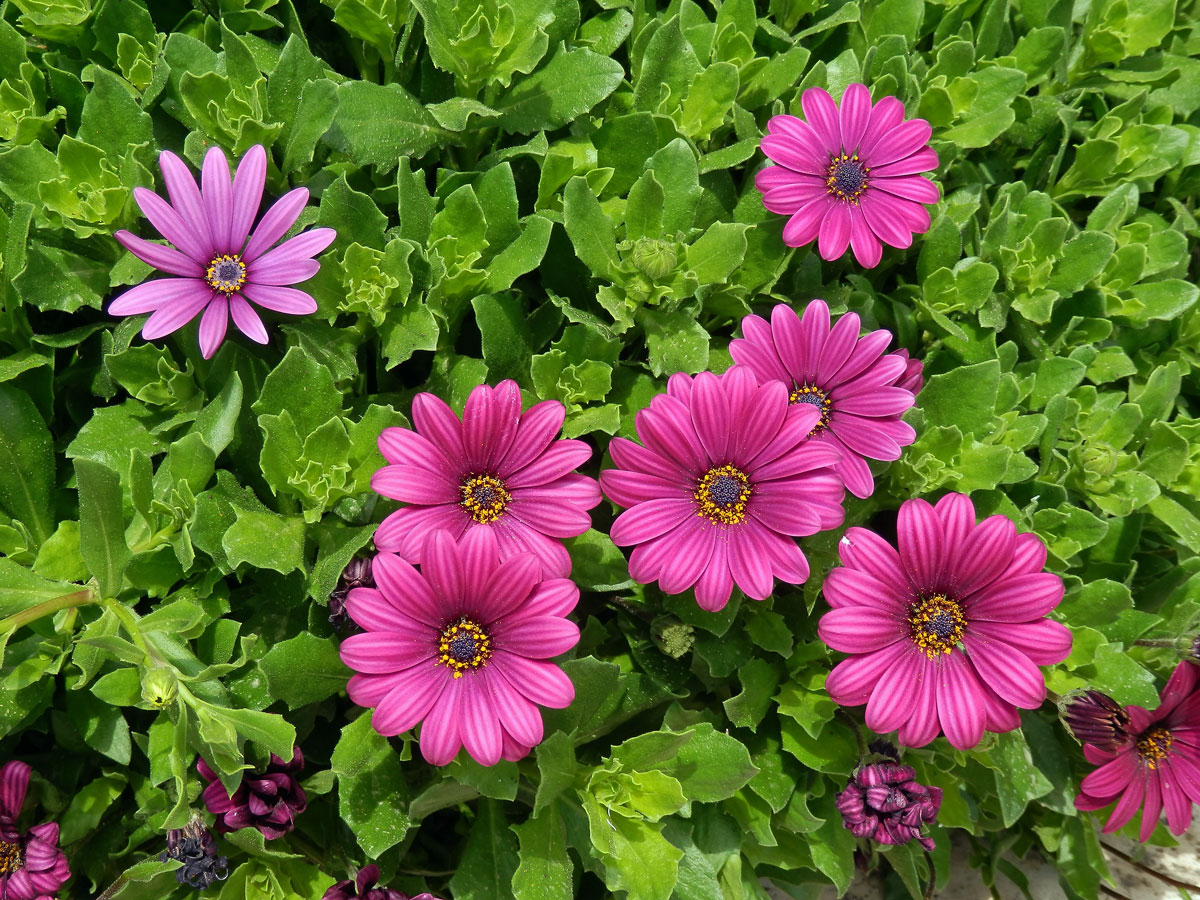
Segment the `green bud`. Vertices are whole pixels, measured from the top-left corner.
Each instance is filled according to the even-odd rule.
[[[642,237],[634,243],[632,258],[635,267],[651,280],[658,280],[674,270],[677,260],[677,254],[673,243],[660,239]]]
[[[675,659],[679,659],[691,651],[695,641],[694,628],[690,625],[680,622],[672,617],[668,617],[657,622],[653,631],[654,640],[663,653]]]
[[[157,667],[146,671],[143,675],[141,683],[141,696],[145,702],[156,708],[162,709],[174,702],[177,694],[177,680],[175,675],[169,668]]]

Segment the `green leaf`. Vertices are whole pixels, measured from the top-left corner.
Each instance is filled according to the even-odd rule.
[[[521,298],[507,295],[485,294],[473,298],[471,303],[482,340],[482,351],[490,375],[497,379],[511,378],[524,381],[529,368],[531,350],[526,338],[528,331]]]
[[[607,279],[617,263],[614,229],[611,219],[605,214],[585,178],[577,176],[568,181],[563,197],[565,227],[579,259],[599,278]]]
[[[571,50],[558,50],[547,63],[533,74],[521,79],[493,105],[500,114],[499,124],[506,132],[523,134],[562,127],[593,108],[616,90],[624,76],[624,70],[618,61],[583,48]]]
[[[646,337],[651,371],[659,377],[680,372],[695,374],[707,368],[709,363],[709,334],[694,317],[681,311],[666,313],[655,310],[645,310]]]
[[[89,459],[77,458],[74,462],[79,494],[82,557],[98,583],[102,596],[110,598],[116,596],[121,590],[123,574],[132,557],[125,536],[125,523],[122,510],[122,493],[117,473],[103,464]]]
[[[684,854],[663,837],[659,827],[645,821],[612,814],[605,810],[592,794],[583,794],[582,798],[593,846],[603,856],[605,882],[611,890],[625,890],[640,900],[668,900],[677,882],[679,862]]]
[[[513,879],[519,863],[516,835],[505,820],[502,804],[494,800],[483,800],[479,805],[462,857],[450,882],[450,888],[456,900],[511,900]]]
[[[411,824],[407,811],[408,790],[398,758],[386,739],[371,728],[371,717],[368,712],[344,727],[330,760],[331,767],[338,777],[338,802],[342,818],[354,833],[359,845],[372,860],[403,839]]]
[[[267,678],[272,696],[284,701],[291,710],[323,700],[344,689],[350,674],[340,659],[336,644],[331,640],[318,638],[307,631],[273,646],[258,664]]]
[[[930,377],[918,396],[918,405],[926,411],[927,421],[939,425],[957,425],[963,433],[984,436],[990,432],[999,387],[1000,369],[998,361],[994,360],[971,366],[960,366],[946,373]]]
[[[54,515],[51,497],[55,478],[55,464],[50,433],[36,406],[27,393],[11,385],[0,383],[0,507],[27,526],[40,543],[46,540],[54,529]]]
[[[574,897],[573,882],[573,864],[567,853],[566,831],[556,806],[550,806],[535,818],[531,818],[513,829],[520,841],[519,864],[511,882],[514,900],[570,900]]]
[[[212,712],[222,718],[243,737],[253,742],[266,752],[273,753],[286,760],[290,759],[296,742],[296,732],[294,727],[279,715],[247,709],[219,709],[213,708]]]
[[[398,84],[378,85],[363,81],[351,80],[337,87],[337,111],[331,127],[323,138],[331,146],[346,153],[359,165],[375,165],[382,172],[390,171],[401,156],[422,156],[441,142],[444,134],[434,119],[413,96]]]

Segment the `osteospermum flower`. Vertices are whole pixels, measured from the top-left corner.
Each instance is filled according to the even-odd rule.
[[[749,366],[760,380],[782,380],[789,392],[789,403],[811,405],[821,413],[812,433],[813,440],[831,443],[841,451],[841,461],[834,467],[852,494],[863,499],[874,491],[874,480],[866,459],[897,460],[902,448],[915,440],[915,432],[900,416],[914,404],[914,394],[921,382],[921,362],[909,359],[906,351],[883,353],[893,335],[884,328],[859,337],[861,321],[853,311],[841,316],[832,326],[829,308],[822,299],[810,301],[801,319],[788,305],[780,304],[773,308],[770,322],[753,314],[742,320],[742,337],[731,342],[729,350],[736,362]]]
[[[376,886],[380,875],[379,866],[372,864],[360,870],[355,880],[344,880],[332,886],[326,891],[321,900],[438,900],[432,894],[425,892],[411,897],[395,889]]]
[[[850,84],[843,95],[840,108],[823,88],[808,88],[800,97],[805,120],[787,114],[772,117],[760,147],[775,164],[758,172],[755,180],[769,211],[791,216],[782,233],[786,245],[799,247],[817,240],[822,259],[835,260],[850,246],[858,263],[871,268],[880,262],[883,243],[900,248],[910,247],[913,234],[928,230],[931,216],[922,204],[936,203],[940,196],[937,186],[917,174],[937,168],[938,156],[928,145],[932,127],[923,119],[904,120],[904,106],[894,97],[885,97],[873,105],[867,88],[861,84]]]
[[[1139,840],[1146,842],[1155,829],[1161,813],[1165,812],[1169,830],[1177,836],[1186,831],[1192,821],[1193,803],[1200,803],[1200,667],[1184,659],[1177,666],[1161,693],[1159,706],[1152,712],[1134,704],[1123,708],[1128,718],[1128,740],[1106,749],[1085,742],[1083,749],[1086,759],[1099,767],[1083,779],[1075,804],[1079,810],[1097,810],[1116,803],[1103,830],[1106,834],[1122,827],[1141,809]]]
[[[225,338],[229,317],[243,334],[260,345],[268,342],[266,329],[254,306],[289,314],[312,314],[318,307],[309,294],[287,286],[312,278],[320,266],[312,257],[326,248],[337,234],[331,228],[316,228],[302,233],[271,249],[295,222],[310,197],[307,188],[295,188],[273,204],[251,232],[262,197],[267,167],[266,151],[257,144],[244,155],[232,180],[224,151],[213,146],[204,157],[200,190],[185,163],[171,151],[160,154],[160,166],[171,203],[145,188],[134,188],[135,200],[150,222],[174,247],[152,243],[123,230],[114,233],[117,240],[137,258],[174,277],[145,282],[125,292],[110,304],[109,314],[122,316],[152,312],[140,332],[149,341],[179,330],[203,310],[198,341],[204,358],[211,358]]]
[[[830,647],[853,655],[833,669],[825,685],[835,702],[844,705],[866,705],[866,725],[879,734],[899,729],[899,741],[909,746],[925,746],[942,731],[953,746],[963,750],[977,746],[985,731],[1008,732],[1020,726],[1017,708],[1035,709],[1045,698],[1045,682],[1038,666],[1059,663],[1070,653],[1072,638],[1065,626],[1044,617],[1063,599],[1063,583],[1057,575],[1043,572],[1047,548],[1035,534],[1018,534],[1011,520],[996,514],[977,524],[973,505],[966,495],[951,493],[932,505],[918,498],[902,504],[897,525],[899,552],[875,533],[858,527],[848,529],[840,545],[842,566],[832,569],[822,590],[833,609],[822,617],[817,633]]]
[[[911,767],[892,763],[876,763],[860,767],[844,790],[837,795],[836,804],[843,817],[843,826],[857,837],[869,838],[882,845],[900,845],[916,839],[927,852],[935,849],[935,842],[930,838],[921,835],[921,826],[935,822],[942,800],[942,790],[936,786],[926,787],[915,780],[915,772]]]
[[[24,762],[10,760],[0,771],[0,898],[7,900],[42,900],[57,892],[70,877],[70,870],[65,855],[58,847],[59,825],[54,822],[37,825],[22,833],[16,826],[24,801],[32,768]]]
[[[376,588],[354,588],[347,602],[350,615],[366,633],[349,636],[341,644],[341,659],[358,673],[349,680],[348,695],[358,706],[375,707],[371,722],[380,735],[393,736],[423,723],[419,737],[420,752],[432,765],[448,765],[463,745],[480,765],[523,758],[543,737],[543,724],[538,705],[562,709],[572,702],[575,690],[568,676],[549,659],[571,649],[580,638],[577,625],[565,618],[578,601],[579,590],[568,578],[545,579],[536,555],[526,552],[504,559],[495,529],[468,529],[458,543],[442,528],[427,535],[420,572],[393,553],[378,553],[372,565]]]
[[[843,484],[832,468],[841,456],[833,444],[806,440],[821,414],[814,405],[788,403],[788,390],[778,380],[759,384],[750,369],[736,364],[723,374],[675,375],[668,380],[668,391],[636,414],[636,428],[641,444],[615,437],[609,447],[616,468],[601,472],[601,487],[612,501],[629,509],[616,518],[609,534],[618,546],[635,546],[630,558],[630,576],[641,584],[657,581],[664,592],[676,595],[694,586],[697,603],[707,611],[724,608],[735,584],[749,596],[760,601],[770,593],[774,578],[797,585],[808,579],[809,564],[794,538],[835,527],[843,521]]]
[[[559,539],[581,535],[591,526],[588,511],[601,501],[596,480],[573,471],[589,459],[592,450],[580,440],[558,440],[566,411],[559,401],[542,401],[521,412],[521,392],[515,382],[506,379],[494,388],[480,384],[468,397],[461,420],[444,401],[427,392],[414,397],[412,415],[416,431],[394,427],[383,430],[377,445],[389,464],[377,471],[370,480],[374,491],[409,505],[389,515],[379,526],[374,539],[377,549],[397,553],[409,563],[420,564],[428,535],[433,529],[446,528],[455,539],[469,531],[493,531],[503,560],[528,550],[538,557],[547,576],[560,577],[570,574],[571,558]]]
[[[287,761],[272,753],[266,770],[261,773],[243,773],[241,782],[233,795],[229,795],[217,775],[203,759],[198,760],[197,769],[209,783],[202,793],[202,798],[209,812],[215,814],[217,831],[222,834],[248,827],[257,828],[266,839],[277,839],[293,829],[295,816],[305,811],[307,804],[306,794],[295,775],[304,767],[304,757],[299,747],[295,747],[292,759]]]

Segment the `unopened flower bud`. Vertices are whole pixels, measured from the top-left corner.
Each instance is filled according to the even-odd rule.
[[[635,267],[654,282],[672,271],[677,264],[677,254],[673,244],[660,238],[638,238],[634,244],[632,257]]]
[[[843,826],[856,837],[869,838],[880,844],[903,844],[915,839],[927,850],[934,849],[934,841],[920,834],[920,826],[935,822],[942,798],[941,788],[924,786],[915,781],[915,772],[911,767],[892,763],[878,763],[860,767],[847,787],[837,795],[837,807],[843,818]]]
[[[1081,743],[1089,744],[1104,750],[1114,751],[1131,743],[1136,738],[1130,731],[1131,718],[1126,709],[1110,697],[1096,690],[1089,690],[1076,695],[1069,696],[1062,705],[1062,718],[1075,738]]]
[[[141,696],[144,701],[155,708],[162,709],[173,703],[177,694],[177,677],[168,667],[156,667],[146,671],[143,675],[141,681]]]
[[[691,651],[695,641],[694,628],[690,625],[680,622],[672,617],[667,617],[657,622],[652,632],[655,642],[662,652],[674,659],[679,659]]]
[[[358,630],[357,626],[349,616],[346,607],[346,601],[351,590],[358,587],[374,587],[375,583],[371,573],[371,560],[366,557],[355,557],[342,572],[337,586],[329,598],[329,622],[336,630],[350,632]]]

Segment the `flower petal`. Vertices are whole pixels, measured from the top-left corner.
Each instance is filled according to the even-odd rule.
[[[262,145],[256,144],[245,153],[240,161],[233,179],[231,220],[229,236],[233,252],[239,252],[245,243],[262,199],[267,167],[266,152]]]
[[[154,192],[142,187],[135,187],[133,191],[134,198],[144,215],[165,239],[201,265],[206,266],[213,257],[212,248],[205,236],[197,233],[176,210]]]
[[[236,327],[248,338],[260,344],[267,344],[269,339],[267,332],[260,317],[241,295],[235,294],[230,297],[229,304],[229,310]]]
[[[1138,768],[1137,753],[1131,750],[1121,754],[1084,777],[1079,788],[1085,793],[1100,798],[1108,798],[1109,802],[1129,785]]]
[[[925,178],[914,176],[898,176],[896,177],[880,177],[872,180],[872,187],[885,191],[898,197],[924,204],[934,204],[940,200],[940,190],[934,183]]]
[[[822,641],[834,649],[850,653],[863,653],[878,650],[907,637],[906,622],[895,613],[866,606],[849,606],[831,610],[821,617],[818,628],[818,634]]]
[[[1000,622],[1027,622],[1043,617],[1061,602],[1064,592],[1062,579],[1053,573],[1037,573],[1007,578],[1002,576],[967,599],[965,606],[969,618]]]
[[[555,616],[544,615],[523,617],[496,629],[496,645],[509,652],[533,659],[548,659],[566,652],[578,643],[580,636],[579,626],[567,619]]]
[[[22,761],[10,760],[0,770],[0,816],[13,820],[19,817],[24,801],[33,767]]]
[[[309,200],[308,188],[300,187],[290,191],[274,203],[263,216],[251,235],[242,253],[242,259],[248,265],[264,253],[282,237],[294,223]]]
[[[220,147],[213,146],[207,152],[204,158],[201,173],[201,190],[205,211],[209,224],[213,248],[218,255],[236,252],[230,236],[232,220],[233,202],[228,158]]]
[[[486,682],[472,673],[462,679],[459,687],[463,695],[459,701],[460,731],[464,745],[471,757],[480,765],[491,766],[499,761],[502,750],[502,736],[498,718],[490,698]]]
[[[306,292],[288,287],[264,284],[247,284],[242,287],[241,292],[247,299],[261,307],[278,312],[295,315],[316,313],[318,306],[314,299]]]
[[[853,656],[836,665],[826,679],[825,688],[835,702],[849,707],[866,703],[883,673],[896,664],[903,654],[909,652],[910,647],[902,642],[897,642],[880,650],[862,655]]]
[[[782,239],[784,244],[791,247],[805,246],[818,238],[825,216],[834,204],[827,199],[816,199],[802,206],[791,215],[782,232]]]
[[[906,121],[880,136],[871,154],[871,166],[875,169],[908,157],[928,145],[933,131],[928,121],[919,118]]]
[[[1020,650],[1003,641],[990,641],[969,628],[962,639],[973,665],[983,682],[993,690],[1002,699],[1020,708],[1034,709],[1040,706],[1046,695],[1044,678],[1039,668]]]
[[[154,311],[166,304],[184,300],[189,296],[202,297],[205,303],[212,295],[212,290],[202,279],[186,278],[162,278],[140,284],[128,290],[113,300],[108,309],[109,315],[120,316],[135,315]]]
[[[140,260],[160,270],[170,274],[192,278],[202,278],[205,273],[205,267],[194,259],[172,247],[153,243],[137,236],[126,230],[119,230],[113,235],[123,247]]]
[[[566,708],[574,700],[575,690],[570,678],[555,664],[538,660],[531,660],[503,650],[497,650],[494,654],[492,663],[501,669],[502,673],[517,690],[532,702],[551,708]]]
[[[937,693],[938,716],[944,732],[951,745],[958,749],[965,750],[975,747],[982,738],[986,722],[984,691],[987,689],[980,683],[968,659],[957,650],[941,657]]]
[[[178,298],[162,305],[146,320],[141,331],[142,337],[147,340],[153,340],[171,333],[187,324],[210,303],[210,299],[215,296],[213,292],[201,292],[197,291]]]
[[[805,119],[809,123],[821,140],[824,146],[831,155],[838,153],[841,149],[840,121],[838,106],[827,91],[819,87],[810,87],[801,94],[801,104]]]
[[[445,686],[425,716],[419,736],[419,745],[421,753],[425,760],[433,765],[440,766],[446,765],[453,760],[462,745],[459,729],[460,712],[459,707],[463,692],[448,680]]]
[[[897,527],[900,560],[912,585],[920,592],[935,590],[939,586],[944,564],[943,532],[941,523],[931,505],[923,499],[915,498],[902,503],[899,513]]]
[[[210,359],[215,353],[223,341],[226,334],[229,318],[229,302],[226,296],[218,293],[214,295],[212,299],[208,304],[201,319],[199,330],[199,342],[202,355],[205,359]]]
[[[360,633],[348,636],[341,643],[339,651],[342,660],[350,669],[367,674],[387,674],[403,670],[425,662],[432,669],[436,647],[429,632],[410,634],[389,631]]]
[[[842,203],[833,203],[829,208],[821,224],[818,239],[818,250],[823,260],[836,260],[844,254],[850,240],[850,215],[848,207]]]
[[[865,85],[858,83],[849,84],[842,96],[839,113],[841,145],[845,153],[852,154],[856,153],[869,123],[872,106],[870,92]]]

